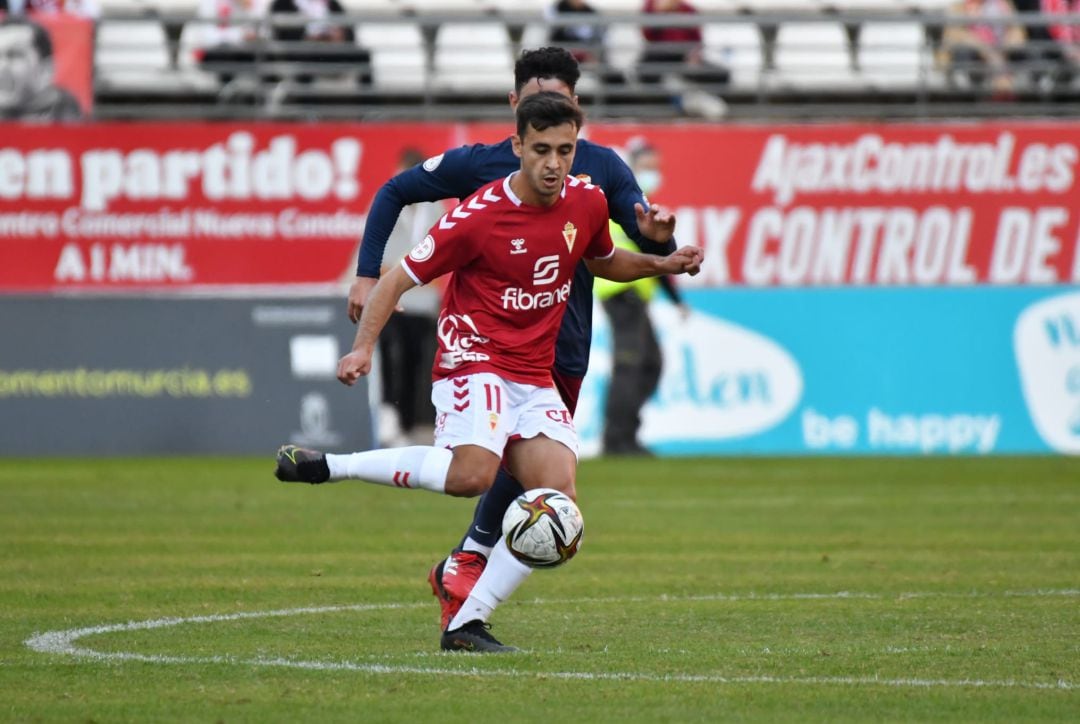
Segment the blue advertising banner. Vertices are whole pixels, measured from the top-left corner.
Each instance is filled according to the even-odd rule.
[[[1080,453],[1080,291],[1074,286],[1040,287],[757,289],[704,289],[685,292],[693,313],[684,320],[672,305],[656,300],[651,309],[664,351],[664,370],[659,389],[645,407],[639,440],[659,454],[961,454]],[[611,334],[601,307],[597,307],[593,359],[577,416],[583,455],[598,454],[611,364]]]

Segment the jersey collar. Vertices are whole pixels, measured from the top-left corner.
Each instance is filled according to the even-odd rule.
[[[511,187],[511,179],[520,172],[516,171],[504,178],[502,186],[507,198],[515,205],[520,207],[524,204],[521,199],[516,196]],[[567,180],[564,178],[564,183],[560,193],[560,198],[565,198],[567,187]]]

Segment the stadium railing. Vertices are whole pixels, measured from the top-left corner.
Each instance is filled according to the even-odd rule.
[[[200,29],[212,21],[172,8],[149,11],[111,9],[99,20],[95,56],[95,114],[96,118],[374,120],[504,119],[514,60],[521,49],[546,44],[550,29],[561,24],[595,24],[606,31],[600,57],[584,61],[579,92],[592,118],[659,120],[683,118],[776,119],[920,118],[1010,116],[1069,117],[1080,115],[1080,89],[1075,78],[1063,83],[1040,82],[1037,64],[1017,70],[1018,81],[1008,94],[954,80],[939,61],[943,28],[955,22],[937,4],[854,2],[770,3],[754,0],[752,9],[735,2],[714,2],[696,16],[662,18],[621,10],[563,20],[546,19],[536,4],[486,2],[469,5],[382,3],[377,9],[328,18],[327,22],[354,29],[355,44],[259,41],[250,60],[220,63],[211,70],[199,63]],[[703,31],[705,60],[730,70],[728,82],[686,80],[682,63],[642,64],[642,26],[699,25]],[[296,27],[308,22],[291,15],[262,19],[265,37],[271,24]],[[1024,14],[1023,23],[1037,28],[1062,19]],[[371,53],[367,62],[355,62],[356,45]],[[651,72],[661,78],[657,84],[641,81]]]

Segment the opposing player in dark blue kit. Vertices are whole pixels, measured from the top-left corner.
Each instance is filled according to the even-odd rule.
[[[357,278],[350,289],[348,311],[351,321],[358,321],[366,299],[379,277],[386,242],[402,208],[408,204],[452,198],[464,199],[487,183],[510,174],[521,165],[509,138],[500,143],[465,146],[447,151],[395,176],[380,188],[370,208],[359,255]],[[571,172],[604,190],[612,218],[644,252],[665,255],[675,250],[673,213],[647,202],[628,167],[612,149],[580,139]],[[490,490],[479,500],[469,532],[449,557],[433,566],[428,579],[440,603],[444,630],[463,603],[486,565],[487,557],[500,534],[502,517],[510,502],[524,491],[521,485],[502,469]],[[552,377],[571,415],[575,411],[582,381],[587,371],[592,330],[592,275],[583,263],[576,268],[567,308],[559,331]],[[555,91],[577,100],[574,90],[581,73],[575,59],[565,49],[549,47],[524,52],[515,67],[515,86],[509,97],[512,110],[523,97],[542,91]]]

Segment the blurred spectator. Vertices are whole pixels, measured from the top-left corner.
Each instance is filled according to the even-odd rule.
[[[295,44],[291,47],[279,48],[274,51],[274,60],[310,63],[331,63],[345,65],[358,74],[360,82],[365,85],[370,85],[372,77],[370,66],[370,52],[356,45],[353,27],[333,21],[331,15],[344,15],[345,11],[339,0],[274,0],[268,9],[271,16],[277,16],[294,14],[308,20],[306,24],[274,23],[272,27],[272,40]],[[309,82],[312,77],[310,73],[303,73],[294,77],[301,82]],[[330,73],[336,75],[347,72],[343,71]]]
[[[436,324],[441,302],[441,293],[437,285],[429,284],[415,288],[401,298],[402,311],[392,314],[379,338],[383,406],[379,413],[379,443],[389,447],[411,444],[430,438],[429,429],[420,434],[416,423],[435,419],[435,410],[430,401],[431,373],[436,352]],[[422,239],[445,212],[442,202],[423,202],[409,205],[403,208],[387,241],[383,256],[389,266],[396,264]],[[416,148],[406,148],[401,152],[398,171],[405,171],[423,162],[425,157]],[[354,279],[355,268],[350,268],[348,275]]]
[[[201,25],[200,40],[201,46],[198,56],[201,67],[208,72],[216,73],[223,83],[228,83],[244,66],[254,64],[258,50],[258,41],[263,38],[261,22],[264,17],[265,0],[200,0],[198,17],[214,21]]]
[[[552,25],[549,40],[549,44],[566,48],[579,63],[603,62],[603,51],[604,29],[600,24],[581,23],[573,25]],[[597,11],[584,0],[559,0],[545,10],[545,16],[549,21],[562,20],[570,20],[572,15],[579,14],[597,15]]]
[[[548,40],[551,45],[567,49],[580,64],[597,64],[600,79],[607,84],[624,84],[626,79],[622,72],[615,68],[607,66],[604,42],[605,28],[599,23],[593,24],[588,22],[571,25],[552,25]],[[598,19],[598,12],[584,0],[559,0],[554,4],[547,7],[545,17],[551,22],[558,20],[572,20],[574,15],[588,14]]]
[[[23,0],[23,11],[26,15],[43,14],[64,13],[92,19],[100,18],[101,8],[97,0]]]
[[[1033,80],[1037,86],[1048,88],[1070,84],[1080,73],[1080,0],[1016,0],[1016,9],[1022,14],[1028,13],[1052,16],[1073,14],[1074,23],[1060,23],[1036,24],[1027,26],[1027,37]]]
[[[83,114],[78,102],[70,92],[54,84],[53,46],[49,34],[41,25],[22,17],[10,16],[0,19],[0,119],[28,121],[69,121],[81,119]]]
[[[605,405],[603,443],[605,455],[650,455],[649,451],[636,439],[641,422],[641,409],[657,389],[662,369],[662,355],[657,336],[648,313],[648,306],[658,288],[662,288],[679,307],[684,317],[688,314],[670,278],[648,278],[629,283],[620,283],[598,278],[594,279],[594,292],[609,319],[612,333],[612,372]],[[660,153],[643,138],[637,137],[628,142],[629,164],[639,185],[647,197],[658,189],[662,181]],[[635,252],[639,250],[616,223],[610,222],[610,233],[615,244]]]
[[[699,25],[661,26],[646,25],[641,28],[646,44],[639,62],[638,79],[645,84],[663,84],[669,89],[678,91],[678,100],[685,112],[712,118],[722,116],[726,110],[723,102],[716,96],[706,92],[698,86],[704,86],[715,92],[718,86],[727,86],[731,74],[726,68],[708,63],[704,58],[702,34]],[[641,13],[649,15],[695,15],[698,11],[691,4],[682,0],[645,0]]]
[[[1009,93],[1014,87],[1014,72],[1025,64],[1028,58],[1024,28],[1018,21],[1015,9],[1010,0],[962,0],[949,7],[949,17],[966,19],[971,22],[950,24],[944,30],[942,41],[943,61],[951,83],[966,82],[977,88],[987,87],[998,93]]]

